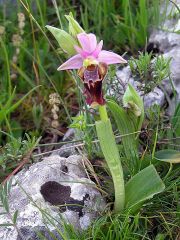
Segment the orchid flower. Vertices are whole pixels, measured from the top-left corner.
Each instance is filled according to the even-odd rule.
[[[64,63],[57,69],[60,70],[75,69],[79,69],[83,66],[86,66],[91,64],[92,63],[97,64],[101,62],[108,64],[106,65],[121,63],[126,63],[127,61],[117,54],[109,51],[103,50],[102,49],[103,43],[102,39],[97,45],[97,40],[95,35],[91,33],[89,34],[85,33],[81,33],[77,35],[77,38],[81,46],[81,48],[78,46],[74,46],[74,47],[78,54],[72,57]]]
[[[95,35],[91,33],[88,34],[84,32],[83,33],[77,34],[77,38],[81,47],[75,45],[74,47],[77,53],[76,55],[72,57],[60,66],[57,70],[79,69],[78,74],[84,84],[85,89],[84,93],[86,97],[87,104],[91,105],[104,105],[105,101],[103,97],[102,88],[102,82],[107,72],[107,65],[120,63],[124,63],[128,62],[119,55],[110,51],[102,50],[103,42],[102,40],[98,43]]]

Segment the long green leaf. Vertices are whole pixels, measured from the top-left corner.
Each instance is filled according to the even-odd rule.
[[[0,215],[6,215],[8,213],[6,212],[0,212]]]
[[[147,200],[151,198],[156,194],[157,194],[161,192],[165,189],[165,186],[155,168],[152,164],[138,173],[129,180],[125,186],[125,195],[126,193],[125,206],[127,208],[131,208],[133,212],[134,211],[135,211],[143,204],[145,200]]]

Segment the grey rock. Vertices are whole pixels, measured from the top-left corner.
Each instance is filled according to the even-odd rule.
[[[110,96],[115,96],[118,101],[120,102],[122,98],[128,85],[129,82],[137,91],[141,84],[137,81],[135,81],[133,77],[129,66],[128,66],[121,69],[116,72],[116,77],[114,78],[112,83],[108,82],[108,89],[107,94]]]
[[[180,20],[178,16],[178,11],[174,4],[170,2],[169,2],[167,7],[165,2],[161,7],[161,14],[165,14],[162,12],[166,11],[166,17],[161,27],[159,25],[159,29],[154,29],[151,33],[150,37],[149,38],[149,43],[153,43],[154,45],[158,46],[159,50],[163,53],[167,52],[171,49],[177,46],[180,46],[180,35],[175,32],[178,32],[180,29]],[[178,5],[180,6],[180,0],[175,0],[174,2]]]
[[[82,157],[76,155],[64,158],[56,155],[45,158],[44,160],[33,165],[26,171],[24,170],[18,173],[14,178],[12,187],[9,198],[10,213],[12,214],[18,209],[17,227],[21,233],[17,233],[16,229],[12,227],[0,227],[0,240],[17,240],[26,239],[38,239],[37,231],[40,232],[48,236],[48,229],[56,235],[57,235],[55,227],[56,226],[63,231],[63,221],[72,224],[76,229],[81,230],[86,229],[91,223],[105,207],[105,202],[94,184],[90,179],[86,178],[86,174],[82,162]],[[9,217],[0,215],[0,224],[10,221]],[[48,217],[54,224],[54,226],[48,221]],[[0,213],[4,210],[0,208]],[[62,239],[60,237],[56,239]],[[50,237],[46,239],[51,239]]]
[[[49,233],[47,228],[45,227],[37,227],[33,228],[29,227],[24,227],[20,228],[21,235],[20,233],[19,235],[18,233],[17,240],[39,240],[38,234],[42,234],[40,235],[43,236],[45,240],[53,240],[55,239],[62,240],[61,236],[60,236],[56,230],[52,230],[50,235],[50,233]]]
[[[163,53],[167,52],[168,51],[172,48],[176,46],[180,46],[180,35],[176,33],[172,32],[168,33],[170,32],[159,30],[154,30],[151,34],[149,39],[149,43],[152,43],[158,47],[160,52]]]
[[[154,105],[155,104],[160,106],[164,106],[163,105],[165,101],[165,97],[164,93],[160,88],[156,87],[155,87],[153,91],[145,95],[143,99],[144,99],[144,105],[145,109],[147,109]]]
[[[63,137],[63,141],[69,140],[70,139],[74,137],[75,133],[75,129],[73,128],[69,128]]]
[[[177,93],[177,99],[180,100],[180,46],[176,46],[178,47],[173,48],[169,51],[163,54],[164,57],[167,58],[171,58],[170,67],[171,76],[172,80],[172,83],[169,80],[170,79],[165,79],[162,84],[162,85],[166,91],[170,94],[173,92],[172,84],[174,85],[174,87]]]
[[[75,146],[78,144],[76,143],[67,143],[65,144],[61,147],[53,152],[52,155],[59,155],[61,157],[69,157],[69,156],[78,154],[78,153]],[[74,136],[74,138],[73,141],[75,138]]]

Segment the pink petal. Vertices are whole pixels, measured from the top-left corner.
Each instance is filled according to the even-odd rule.
[[[98,61],[101,62],[103,62],[107,64],[107,65],[119,63],[126,63],[128,62],[119,55],[115,53],[108,51],[103,50],[99,53],[98,57]]]
[[[97,58],[102,49],[103,44],[103,40],[101,40],[98,44],[96,48],[92,54],[95,58]]]
[[[91,53],[96,49],[97,43],[96,36],[93,34],[92,33],[88,34],[84,33],[81,33],[77,35],[77,37],[82,47],[82,49],[86,52]]]
[[[81,68],[83,64],[83,60],[80,54],[78,54],[72,57],[64,63],[57,69],[58,71],[62,70],[71,69],[77,69]]]
[[[89,54],[90,53],[88,53],[84,51],[83,52],[83,48],[82,50],[79,46],[74,46],[75,49],[77,53],[79,53],[84,60]]]

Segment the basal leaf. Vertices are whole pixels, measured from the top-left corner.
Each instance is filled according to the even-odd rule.
[[[180,152],[172,149],[167,149],[165,150],[161,150],[156,152],[154,157],[156,160],[172,163],[180,163]]]
[[[151,198],[156,194],[162,192],[165,188],[165,186],[155,168],[153,165],[151,165],[142,170],[130,179],[125,186],[125,192],[126,196],[125,203],[125,207],[128,208],[132,209],[132,211],[136,211],[137,209],[141,207],[145,200],[147,200]]]

